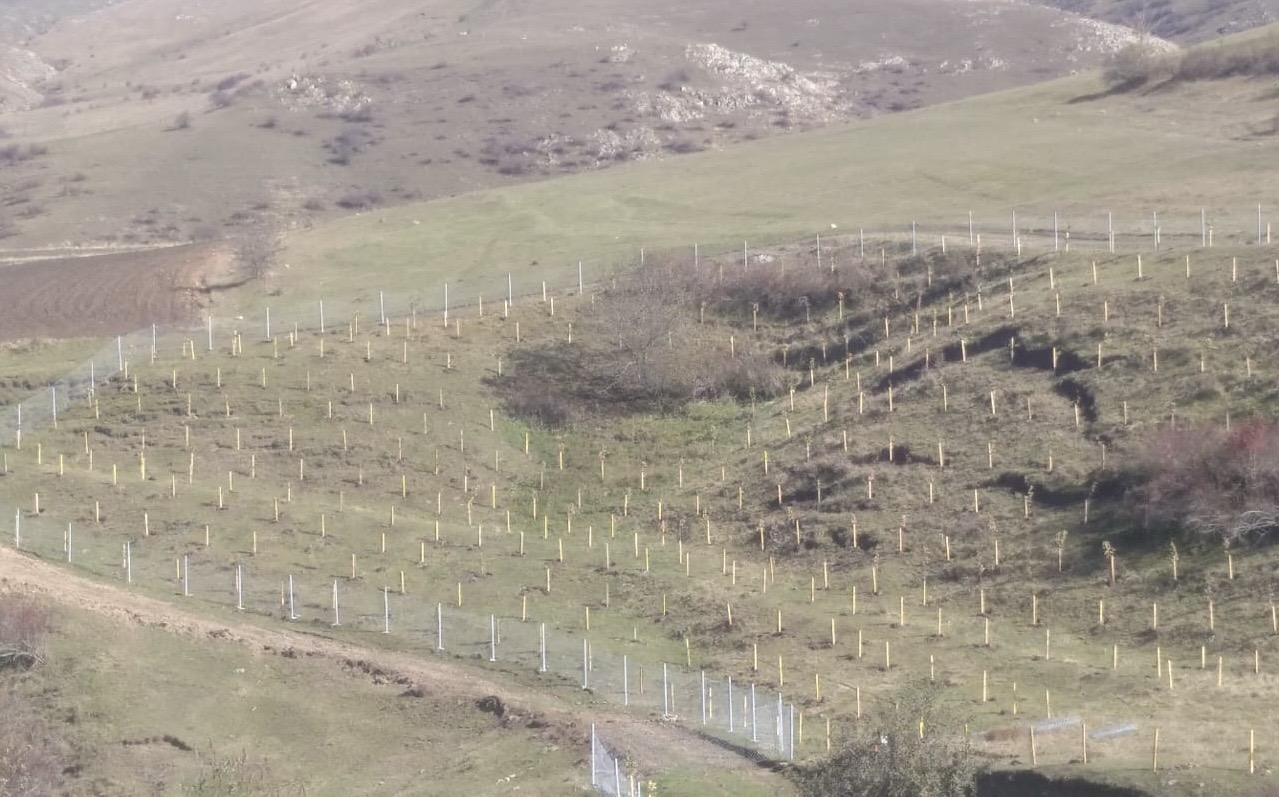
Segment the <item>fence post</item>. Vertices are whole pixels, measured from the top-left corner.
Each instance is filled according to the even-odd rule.
[[[703,725],[706,725],[707,721],[707,706],[706,701],[707,691],[705,670],[702,670],[700,674],[701,704],[701,720]]]
[[[338,579],[334,579],[332,597],[332,605],[334,616],[333,626],[336,627],[340,626],[339,595]]]
[[[243,577],[242,564],[237,563],[235,575],[235,585],[237,597],[237,611],[244,611],[243,596]]]
[[[131,548],[131,541],[125,541],[126,584],[132,584]]]
[[[436,651],[444,651],[443,637],[442,603],[437,603],[437,644]]]
[[[591,760],[590,764],[591,772],[591,782],[592,786],[598,785],[597,780],[596,766],[597,748],[597,741],[595,723],[591,724]]]
[[[786,748],[785,739],[785,730],[784,703],[782,694],[779,691],[778,695],[776,713],[776,728],[775,726],[777,746],[779,753],[784,753]]]
[[[793,703],[789,705],[789,717],[790,723],[789,734],[790,738],[789,759],[793,761],[795,756],[795,708]]]
[[[291,573],[288,577],[288,591],[289,613],[289,619],[294,620],[298,619],[295,610],[293,577]]]
[[[751,739],[753,743],[758,743],[757,708],[756,686],[753,682],[751,685],[750,698],[751,724]]]
[[[663,716],[666,717],[670,715],[669,704],[668,668],[667,664],[663,662]]]
[[[183,593],[184,597],[190,597],[189,584],[189,556],[185,554],[183,556]]]
[[[390,634],[389,604],[389,591],[388,587],[384,586],[384,634]]]
[[[490,662],[496,662],[496,628],[495,615],[491,613],[490,618]]]
[[[547,673],[547,660],[546,637],[546,627],[544,622],[540,626],[540,673]]]
[[[732,677],[727,677],[727,695],[728,717],[728,728],[729,732],[733,732],[734,728],[734,711],[732,685]]]

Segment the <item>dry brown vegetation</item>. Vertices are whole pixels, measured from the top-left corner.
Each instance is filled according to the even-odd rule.
[[[1279,428],[1269,421],[1254,420],[1232,430],[1215,424],[1163,429],[1153,436],[1146,453],[1149,481],[1146,487],[1147,506],[1152,517],[1169,524],[1217,539],[1227,544],[1264,541],[1279,525]]]
[[[1260,77],[1279,74],[1279,36],[1274,34],[1238,42],[1207,45],[1185,51],[1168,51],[1143,42],[1131,45],[1115,55],[1105,67],[1104,76],[1107,83],[1116,90],[1130,90],[1149,85],[1221,79],[1243,76]]]

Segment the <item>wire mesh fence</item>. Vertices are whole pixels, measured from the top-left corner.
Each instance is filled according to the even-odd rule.
[[[364,581],[260,570],[250,557],[223,558],[197,546],[174,558],[170,569],[154,558],[135,555],[148,541],[145,537],[118,543],[72,523],[63,524],[12,506],[2,510],[12,521],[11,546],[23,552],[150,593],[168,594],[175,600],[211,604],[316,630],[340,630],[348,634],[394,635],[397,647],[422,656],[445,655],[536,672],[556,681],[574,683],[598,697],[638,713],[693,726],[770,757],[793,759],[795,708],[782,694],[678,664],[598,652],[588,632],[572,633],[507,615],[475,613],[401,592],[398,587],[372,585]],[[639,775],[624,759],[601,743],[595,751],[594,785],[605,794],[643,794]]]

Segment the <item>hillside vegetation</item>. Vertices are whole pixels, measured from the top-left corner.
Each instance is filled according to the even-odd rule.
[[[137,615],[185,657],[203,655],[183,637],[228,631],[190,673],[234,692],[223,664],[285,648],[316,651],[261,682],[257,711],[173,684],[185,668],[149,687],[78,669],[93,640],[66,634],[68,675],[121,702],[74,715],[36,680],[27,692],[56,737],[112,750],[132,695],[163,687],[169,701],[196,700],[211,720],[145,716],[145,740],[240,724],[282,754],[308,752],[270,777],[328,794],[386,787],[364,762],[383,761],[409,782],[420,749],[475,750],[527,764],[530,791],[581,788],[589,725],[600,719],[627,776],[653,781],[658,795],[772,794],[864,788],[843,765],[904,789],[951,788],[984,768],[986,794],[1020,775],[1057,781],[1058,793],[1079,793],[1078,777],[1159,795],[1248,794],[1265,787],[1279,757],[1271,713],[1279,654],[1275,392],[1279,250],[1269,232],[1277,139],[1255,127],[1272,110],[1272,87],[1244,76],[1172,83],[1161,92],[1112,92],[1093,74],[861,123],[354,216],[286,236],[278,265],[215,303],[208,326],[139,333],[97,353],[92,395],[46,392],[54,358],[79,357],[82,343],[14,345],[3,361],[0,509],[15,520],[12,559],[25,580],[116,620]],[[318,755],[296,728],[338,716],[365,730],[385,711],[411,744],[387,752],[361,733],[342,754]],[[353,696],[324,667],[358,649],[377,688],[426,672],[459,690],[418,698],[378,690]],[[506,791],[485,760],[439,774],[440,793]],[[474,689],[499,682],[524,724],[509,728],[473,711]],[[298,720],[295,672],[333,693]],[[745,732],[748,687],[781,722]],[[747,755],[789,759],[786,729],[795,733],[795,767],[756,768]],[[181,756],[165,778],[199,777],[200,763]],[[62,774],[88,791],[90,768]]]

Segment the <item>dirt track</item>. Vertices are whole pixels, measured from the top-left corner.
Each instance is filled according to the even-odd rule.
[[[494,695],[519,714],[533,715],[547,724],[558,738],[573,738],[584,746],[589,738],[584,731],[593,721],[607,738],[624,747],[624,752],[647,771],[660,772],[673,767],[710,768],[720,771],[738,771],[762,778],[764,774],[755,764],[678,726],[603,707],[575,707],[548,691],[515,690],[469,668],[444,659],[432,659],[359,646],[308,633],[243,624],[226,624],[113,585],[90,581],[64,569],[5,548],[0,548],[0,590],[38,595],[54,603],[65,603],[121,621],[159,628],[180,635],[206,640],[208,644],[240,644],[266,655],[281,655],[285,651],[330,661],[354,677],[370,677],[389,688],[402,689],[405,679],[434,693],[473,699]],[[360,667],[343,666],[350,662],[360,662]]]
[[[0,339],[100,337],[126,333],[153,324],[169,324],[191,318],[207,300],[207,284],[228,272],[228,257],[215,246],[206,244],[171,247],[138,252],[42,259],[0,266],[0,299],[4,304],[0,317]]]

